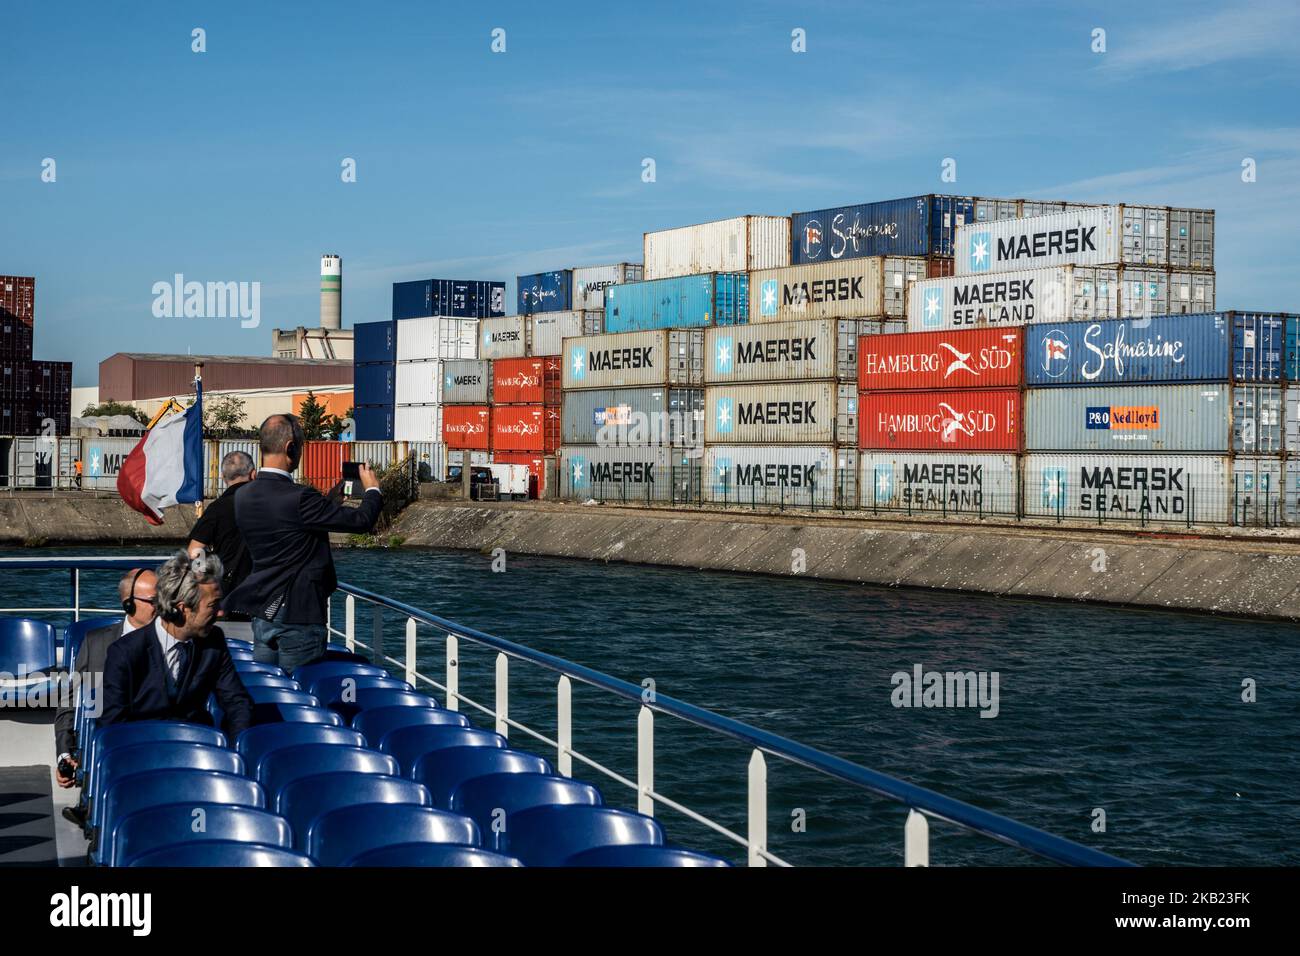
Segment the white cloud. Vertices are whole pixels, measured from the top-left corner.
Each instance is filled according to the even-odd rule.
[[[1098,58],[1097,69],[1118,79],[1145,72],[1175,72],[1193,69],[1216,63],[1245,59],[1255,61],[1264,56],[1294,53],[1300,20],[1300,5],[1291,0],[1261,0],[1241,3],[1200,16],[1185,16],[1176,20],[1166,12],[1158,23],[1108,29],[1108,52]]]

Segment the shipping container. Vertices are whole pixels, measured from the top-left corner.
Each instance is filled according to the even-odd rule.
[[[704,394],[702,388],[648,387],[569,391],[564,392],[561,441],[565,444],[659,444],[687,447],[701,444],[703,436]]]
[[[700,495],[701,456],[691,457],[687,451],[663,446],[600,446],[594,445],[565,445],[558,451],[559,497],[577,500],[698,500]]]
[[[644,271],[641,263],[620,263],[612,265],[581,267],[573,268],[572,273],[573,290],[572,295],[572,307],[576,310],[597,310],[603,318],[605,289],[611,285],[641,281],[644,277]],[[601,330],[595,329],[575,334],[596,334]],[[559,354],[538,352],[537,354]]]
[[[479,320],[473,319],[438,317],[404,319],[397,323],[397,340],[396,353],[398,361],[423,361],[439,359],[477,358]]]
[[[397,363],[395,367],[395,400],[397,405],[425,405],[440,404],[443,400],[443,372],[445,364],[442,360],[429,360],[431,361]],[[461,362],[474,360],[456,360]]]
[[[354,429],[353,437],[357,440],[394,440],[394,408],[390,406],[358,406],[353,409]]]
[[[1152,318],[1066,323],[1058,325],[1038,324],[1025,328],[1025,383],[1030,386],[1067,386],[1097,384],[1159,384],[1227,381],[1229,373],[1228,325],[1223,316],[1215,314],[1161,316]]]
[[[234,452],[242,452],[250,457],[255,468],[261,464],[260,442],[256,439],[223,439],[218,441],[206,440],[204,444],[204,453],[205,497],[214,498],[220,495],[226,488],[221,474],[221,467],[227,454]],[[83,468],[87,465],[83,459]],[[94,440],[86,440],[88,444]]]
[[[606,334],[655,329],[744,324],[748,321],[748,277],[746,273],[711,273],[697,275],[616,285],[606,289],[604,330]]]
[[[1284,500],[1283,518],[1286,524],[1290,526],[1300,525],[1300,459],[1289,457],[1285,463],[1285,473],[1283,486]]]
[[[1279,456],[1264,457],[1233,457],[1229,491],[1231,523],[1240,526],[1255,526],[1278,527],[1286,521],[1286,495],[1283,478],[1284,462]]]
[[[112,437],[87,438],[82,441],[83,480],[82,485],[85,489],[115,490],[118,477],[126,458],[139,442],[140,438]],[[20,467],[17,474],[22,477],[25,470]],[[254,460],[259,462],[259,457],[255,455]]]
[[[0,324],[6,324],[11,321],[25,326],[29,329],[34,325],[34,293],[35,281],[34,277],[4,275],[0,277]]]
[[[1011,326],[1036,323],[1119,317],[1119,269],[1066,266],[1010,271],[987,277],[954,276],[916,281],[909,286],[907,315],[909,331],[923,331],[990,326]]]
[[[861,390],[891,391],[921,389],[985,388],[1019,386],[1023,380],[1022,328],[984,328],[941,332],[923,332],[862,336],[859,341],[858,384]]]
[[[460,406],[448,405],[443,407],[443,440],[449,449],[490,449],[491,425],[491,408],[487,406]]]
[[[1290,457],[1300,452],[1300,385],[1291,384],[1287,386],[1284,393],[1284,411],[1283,415],[1284,429],[1284,448]]]
[[[928,270],[927,261],[919,258],[869,257],[756,271],[749,278],[750,305],[749,310],[750,321],[754,323],[818,318],[905,317],[908,282],[925,279]]]
[[[500,464],[514,464],[526,466],[530,477],[529,498],[534,499],[545,497],[546,465],[549,456],[527,452],[510,452],[497,450],[492,453],[490,462]]]
[[[462,318],[487,318],[505,315],[505,281],[450,280],[426,279],[393,284],[393,302],[392,319],[399,320],[436,316]]]
[[[1284,451],[1283,406],[1283,388],[1279,386],[1237,384],[1232,387],[1232,450],[1234,454],[1253,455],[1276,455]]]
[[[443,481],[446,476],[446,447],[441,441],[417,440],[406,442],[406,449],[415,463],[417,478],[420,482]]]
[[[1232,377],[1236,382],[1281,382],[1287,317],[1284,313],[1259,313],[1231,311],[1226,314],[1233,331]]]
[[[529,317],[522,315],[484,320],[481,324],[478,358],[492,360],[512,358],[523,358],[528,354],[530,325]]]
[[[955,228],[973,218],[973,198],[932,194],[793,214],[791,236],[792,250],[791,263],[795,265],[869,256],[953,256]]]
[[[442,400],[444,404],[486,405],[492,403],[492,362],[482,359],[468,359],[444,362],[442,368]]]
[[[492,362],[492,402],[497,405],[519,404],[559,406],[561,399],[561,356],[550,356],[543,358],[505,359]]]
[[[11,317],[0,320],[0,362],[15,362],[28,363],[33,359],[33,328]]]
[[[757,505],[854,509],[858,506],[857,479],[857,449],[820,445],[791,444],[787,445],[718,444],[705,446],[704,492],[707,501],[753,506]]]
[[[475,450],[447,449],[447,461],[449,466],[462,466],[466,455],[470,456],[469,464],[473,466],[490,464],[490,453],[486,450]]]
[[[1284,337],[1284,373],[1288,383],[1295,383],[1300,382],[1300,316],[1286,315],[1284,324],[1285,328]]]
[[[392,363],[387,364],[355,365],[353,377],[353,389],[354,403],[360,405],[392,405],[396,399],[396,366]]]
[[[861,455],[860,506],[864,511],[897,510],[912,513],[966,514],[976,516],[1018,514],[1019,486],[1018,459],[1014,454],[985,454],[967,453],[863,451]]]
[[[492,450],[496,451],[537,452],[543,454],[553,454],[559,446],[561,427],[561,409],[553,405],[500,405],[494,407],[492,413]]]
[[[1206,455],[1091,454],[1029,454],[1023,458],[1022,496],[1025,515],[1052,518],[1079,518],[1094,522],[1116,521],[1170,521],[1192,524],[1226,523],[1230,515],[1229,481],[1230,461],[1225,457]]]
[[[878,333],[879,325],[871,320],[843,319],[813,319],[731,327],[712,327],[704,331],[705,354],[704,381],[708,384],[721,384],[823,379],[857,382],[858,336]]]
[[[349,458],[351,443],[335,441],[306,441],[301,462],[294,476],[298,482],[311,484],[323,493],[328,492],[342,477],[342,463]]]
[[[650,385],[698,385],[704,381],[704,329],[674,329],[609,334],[566,340],[564,345],[563,386],[564,390]]]
[[[705,392],[705,443],[733,443],[853,445],[857,431],[858,396],[854,383],[818,382],[799,382],[761,385],[712,385]]]
[[[749,215],[696,225],[643,233],[644,274],[647,279],[659,279],[713,272],[742,272],[786,266],[790,263],[790,217]]]
[[[973,389],[950,391],[903,391],[862,393],[859,409],[861,449],[900,449],[958,451],[1017,451],[1020,447],[1021,395],[1018,390],[996,389]]]
[[[1178,208],[1170,208],[1169,213],[1169,254],[1171,267],[1175,269],[1209,271],[1214,269],[1215,253],[1214,233],[1215,215],[1214,210]]]
[[[528,354],[532,356],[557,356],[562,354],[564,339],[603,333],[603,305],[601,311],[573,311],[536,314],[530,317],[531,338]],[[603,290],[600,297],[603,303]]]
[[[350,444],[348,453],[350,461],[366,463],[375,470],[385,470],[391,467],[395,460],[395,450],[393,441],[355,441]]]
[[[522,315],[540,312],[568,311],[573,309],[573,270],[565,269],[517,276],[517,312]]]
[[[354,363],[359,366],[365,364],[395,362],[397,357],[397,326],[395,321],[356,323],[353,328],[353,343]]]
[[[1192,385],[1121,386],[1029,389],[1025,397],[1025,448],[1029,451],[1125,451],[1147,453],[1213,452],[1223,454],[1228,451],[1232,405],[1227,384],[1206,384]]]

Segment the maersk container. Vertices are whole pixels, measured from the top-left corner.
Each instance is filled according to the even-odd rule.
[[[477,358],[477,342],[478,320],[435,316],[401,320],[396,323],[397,344],[396,353],[398,361],[421,361],[437,359]]]
[[[565,390],[655,385],[700,385],[704,379],[704,329],[673,329],[599,335],[566,340],[564,345],[563,386]]]
[[[643,265],[639,263],[620,263],[612,265],[581,267],[573,268],[572,273],[573,290],[572,295],[572,305],[574,310],[597,310],[603,318],[605,289],[611,285],[641,281],[644,277]],[[601,330],[597,329],[577,334],[594,334]]]
[[[486,405],[492,402],[492,362],[482,359],[470,360],[445,361],[442,370],[442,399],[444,404]]]
[[[828,445],[777,445],[720,444],[705,446],[704,467],[704,500],[720,503],[773,505],[784,503],[789,505],[852,509],[857,507],[857,451]]]
[[[1235,382],[1281,382],[1287,315],[1280,313],[1261,313],[1230,311],[1227,315],[1233,331],[1232,377]]]
[[[530,356],[558,356],[562,354],[564,339],[603,333],[603,305],[601,311],[573,311],[546,313],[539,313],[529,317],[531,328]],[[603,304],[603,290],[601,297]]]
[[[1019,485],[1018,460],[1014,454],[862,451],[859,486],[861,490],[860,507],[864,510],[898,510],[912,512],[983,515],[995,514],[1014,515],[1017,511]]]
[[[439,405],[420,405],[410,406],[398,405],[395,410],[394,431],[394,440],[398,441],[443,443],[442,430],[442,419],[443,407]]]
[[[396,323],[392,321],[356,323],[353,328],[353,341],[354,365],[359,365],[375,363],[393,363],[396,359]]]
[[[858,400],[854,384],[824,381],[753,385],[718,385],[709,387],[705,393],[705,443],[821,444],[853,446],[857,428]]]
[[[714,222],[643,233],[644,273],[646,279],[658,279],[714,272],[744,272],[790,265],[790,217],[748,215]]]
[[[356,405],[353,410],[355,440],[364,441],[394,441],[394,406],[366,406]]]
[[[799,321],[770,322],[742,326],[709,328],[704,331],[705,352],[704,381],[708,384],[727,384],[731,383],[830,380],[855,382],[857,378],[859,336],[877,333],[880,325],[870,320],[844,319],[814,319]]]
[[[127,457],[140,441],[139,437],[96,437],[83,439],[81,451],[83,466],[83,488],[115,490],[118,477]],[[36,452],[33,459],[40,454],[41,442],[35,442]],[[17,461],[11,474],[18,478]],[[45,459],[52,458],[52,452],[44,452]],[[253,454],[254,462],[259,461],[258,456]],[[15,456],[21,453],[15,448]]]
[[[1047,453],[1026,455],[1022,462],[1022,502],[1025,515],[1050,518],[1079,518],[1094,522],[1123,520],[1170,521],[1191,524],[1224,524],[1230,517],[1230,458],[1207,455],[1100,454]]]
[[[859,421],[859,446],[863,449],[931,450],[946,451],[1019,451],[1021,439],[1021,392],[1014,389],[964,389],[966,390],[869,392],[861,394]]]
[[[1228,326],[1223,316],[1215,314],[1158,316],[1153,318],[1034,325],[1025,329],[1025,383],[1030,386],[1067,386],[1097,384],[1171,384],[1195,382],[1226,382],[1229,374]]]
[[[1283,414],[1284,410],[1283,390],[1281,386],[1250,385],[1237,383],[1232,389],[1233,406],[1232,419],[1232,450],[1234,454],[1255,455],[1277,455],[1284,450]]]
[[[407,319],[434,316],[443,316],[461,318],[485,318],[505,315],[505,283],[501,281],[423,279],[393,284],[393,319]]]
[[[1233,457],[1229,491],[1231,520],[1233,524],[1277,526],[1285,521],[1286,495],[1283,479],[1284,460],[1275,457]]]
[[[677,388],[656,386],[650,387],[572,391],[564,393],[561,441],[565,444],[610,444],[627,445],[660,444],[686,447],[701,444],[704,391],[698,388]]]
[[[934,332],[914,332],[865,336],[859,340],[859,388],[864,391],[929,390],[1020,386],[1023,380],[1022,328],[983,328]]]
[[[1119,317],[1119,269],[1067,266],[1009,271],[987,276],[953,276],[920,280],[910,284],[906,326],[912,331],[925,331],[993,326],[1013,326],[1035,323]]]
[[[480,325],[478,358],[491,360],[526,357],[528,353],[530,324],[527,315],[518,315],[484,320]]]
[[[905,314],[908,282],[926,278],[928,265],[925,259],[896,257],[870,257],[765,270],[753,272],[749,279],[749,316],[752,323],[823,318],[886,317],[902,318]]]
[[[517,311],[520,315],[541,312],[568,311],[573,310],[573,272],[570,268],[517,276]]]
[[[1121,451],[1151,453],[1215,452],[1222,455],[1229,450],[1232,404],[1227,384],[1206,384],[1188,385],[1121,386],[1029,389],[1026,393],[1025,420],[1025,447],[1027,451]]]
[[[355,405],[392,405],[396,399],[395,388],[395,364],[389,363],[373,365],[358,365],[354,367],[353,398]]]
[[[616,285],[606,289],[604,330],[607,334],[652,329],[744,324],[748,322],[748,277],[746,273],[710,273],[705,274]]]
[[[955,228],[973,219],[973,198],[932,194],[792,214],[791,245],[791,263],[795,265],[868,256],[953,256]]]
[[[686,491],[695,485],[700,459],[689,457],[684,450],[660,446],[600,446],[594,445],[567,445],[560,448],[557,456],[559,463],[559,497],[576,500],[625,498],[629,500],[667,500],[673,497],[674,484],[683,486],[678,497],[687,498]]]
[[[396,364],[396,404],[401,405],[423,405],[440,404],[442,400],[442,372],[444,363],[441,359],[422,362],[404,362]]]

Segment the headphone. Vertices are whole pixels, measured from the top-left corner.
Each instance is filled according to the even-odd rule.
[[[200,547],[190,560],[189,573],[200,579],[206,575],[210,567],[206,550]],[[160,609],[160,615],[165,622],[179,626],[184,624],[184,613],[178,605],[169,611]]]
[[[134,590],[139,578],[147,569],[145,568],[138,568],[132,579],[128,597],[122,601],[122,608],[128,617],[133,617],[137,608],[136,599],[134,594]]]

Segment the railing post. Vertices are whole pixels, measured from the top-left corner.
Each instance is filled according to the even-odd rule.
[[[561,776],[572,777],[572,759],[571,755],[572,739],[572,718],[571,681],[567,675],[561,675],[558,681],[557,690],[557,769]]]
[[[496,732],[508,738],[509,730],[508,722],[509,708],[509,660],[505,653],[499,652],[496,659],[496,702],[495,706]]]
[[[638,812],[650,816],[654,816],[654,801],[650,794],[654,788],[654,715],[650,708],[643,704],[638,715],[638,738],[637,755],[638,777]]]
[[[72,604],[74,616],[74,622],[80,620],[79,601],[79,568],[73,568],[71,572],[71,580]],[[71,667],[71,662],[64,662],[64,667]]]
[[[356,600],[354,595],[348,594],[345,600],[345,646],[349,652],[355,652],[355,610]]]
[[[748,767],[748,867],[767,867],[767,860],[761,855],[767,849],[767,773],[765,759],[761,751],[754,749]]]
[[[417,668],[417,621],[413,618],[408,618],[406,625],[405,657],[406,671],[406,681],[414,687]]]
[[[384,659],[383,644],[383,628],[382,605],[377,604],[373,606],[372,629],[372,653],[374,663],[382,665]]]
[[[928,838],[928,822],[925,816],[914,809],[910,809],[905,824],[905,867],[928,867],[929,863]]]
[[[448,634],[446,640],[446,697],[445,706],[448,711],[458,712],[458,638],[453,634]]]

